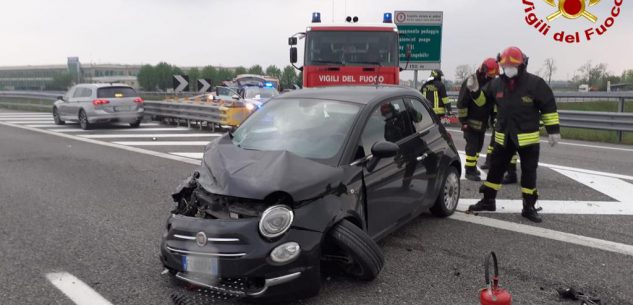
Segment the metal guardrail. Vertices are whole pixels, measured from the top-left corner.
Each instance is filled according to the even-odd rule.
[[[633,132],[633,113],[601,112],[582,111],[560,110],[559,113],[561,125],[563,127],[583,128],[592,129],[618,131],[628,131]]]
[[[145,113],[159,119],[165,118],[199,122],[205,122],[220,125],[237,126],[251,113],[244,107],[229,107],[220,105],[177,102],[153,101],[145,101],[144,105],[145,109]]]

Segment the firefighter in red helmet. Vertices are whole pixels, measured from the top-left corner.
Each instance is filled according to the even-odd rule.
[[[543,221],[535,206],[538,196],[536,185],[540,147],[539,124],[542,120],[549,136],[549,144],[554,147],[561,139],[560,134],[559,117],[555,100],[552,90],[543,79],[526,71],[528,63],[528,58],[518,47],[509,47],[497,56],[498,61],[504,72],[500,77],[490,82],[484,89],[486,97],[492,99],[497,107],[494,146],[489,173],[486,181],[479,190],[483,195],[483,199],[469,207],[469,211],[496,211],[496,205],[495,201],[497,192],[501,187],[502,177],[508,166],[513,155],[518,151],[521,161],[521,188],[523,199],[523,209],[521,215],[534,222]]]
[[[470,75],[462,84],[457,102],[458,116],[466,142],[465,152],[466,150],[465,176],[468,180],[475,181],[481,181],[480,173],[476,166],[480,152],[483,146],[485,137],[485,133],[493,116],[494,104],[492,100],[487,99],[482,89],[485,85],[499,74],[499,67],[497,61],[492,58],[487,58],[481,65],[474,74]]]

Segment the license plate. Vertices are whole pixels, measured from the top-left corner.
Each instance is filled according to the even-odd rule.
[[[115,106],[114,109],[115,112],[117,112],[130,111],[131,109],[131,107],[129,106]]]
[[[187,272],[191,272],[212,275],[218,275],[218,262],[217,258],[202,257],[194,256],[182,256],[182,265],[183,269]]]

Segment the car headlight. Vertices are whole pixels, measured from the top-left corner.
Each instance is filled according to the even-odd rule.
[[[245,106],[249,111],[253,111],[256,107],[256,106],[250,103],[246,103]]]
[[[294,219],[294,215],[292,211],[286,206],[277,205],[269,208],[264,211],[260,220],[259,225],[259,230],[262,235],[267,238],[274,238],[284,234],[290,227]]]

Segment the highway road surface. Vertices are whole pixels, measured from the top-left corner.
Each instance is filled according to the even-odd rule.
[[[187,177],[199,162],[204,145],[221,134],[148,122],[137,129],[120,126],[102,127],[85,132],[76,125],[55,126],[50,114],[0,111],[0,278],[0,304],[173,304],[170,294],[183,292],[164,275],[158,257],[159,245],[166,218],[172,206],[169,195],[183,178]],[[365,283],[342,277],[325,278],[320,296],[296,302],[302,304],[478,304],[478,290],[484,286],[483,257],[493,249],[500,258],[501,284],[513,294],[515,304],[573,304],[559,301],[555,287],[570,286],[593,293],[611,304],[633,304],[633,147],[566,140],[552,149],[543,142],[538,176],[544,222],[535,225],[520,217],[520,191],[517,185],[505,187],[500,193],[500,212],[475,215],[458,212],[449,219],[438,219],[426,214],[380,242],[387,263],[376,281]],[[461,211],[479,198],[479,183],[462,180]],[[463,151],[464,143],[459,130],[450,130],[457,147]]]

